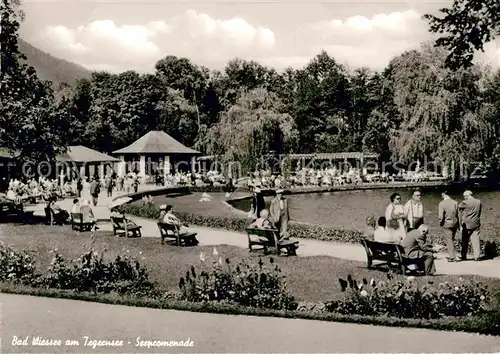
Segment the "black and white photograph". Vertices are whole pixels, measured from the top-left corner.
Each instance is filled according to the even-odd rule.
[[[500,353],[500,0],[0,0],[0,353]]]

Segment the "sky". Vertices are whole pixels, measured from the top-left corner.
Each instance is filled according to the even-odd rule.
[[[429,13],[437,13],[440,8],[449,6],[452,1],[393,1],[277,0],[273,1],[255,0],[184,1],[162,0],[138,1],[22,0],[26,18],[21,27],[21,37],[37,47],[57,57],[65,59],[93,70],[152,72],[157,61],[168,55],[189,58],[193,63],[221,70],[230,59],[237,57],[255,61],[280,70],[288,67],[301,68],[324,49],[339,62],[351,68],[368,67],[374,70],[382,70],[393,57],[432,39],[422,15]],[[500,39],[487,45],[486,51],[477,58],[495,67],[500,67]]]

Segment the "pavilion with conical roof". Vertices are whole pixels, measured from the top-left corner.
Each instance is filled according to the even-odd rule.
[[[114,151],[113,154],[118,156],[121,161],[120,165],[118,169],[118,174],[122,176],[129,172],[136,170],[141,176],[150,175],[161,171],[165,175],[171,173],[172,169],[184,171],[195,170],[196,157],[200,152],[187,147],[164,132],[162,131],[150,131],[130,145],[121,149]]]

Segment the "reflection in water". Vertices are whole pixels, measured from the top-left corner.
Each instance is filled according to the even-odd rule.
[[[412,190],[404,190],[386,189],[384,190],[349,191],[325,193],[292,195],[286,196],[289,200],[291,219],[297,221],[322,225],[336,228],[364,230],[365,220],[368,215],[382,216],[389,201],[389,196],[396,191],[401,195],[404,203],[411,197]],[[492,233],[497,229],[500,234],[500,191],[489,191],[487,192],[475,192],[474,196],[482,201],[483,207],[482,223],[484,232]],[[425,210],[425,223],[430,225],[431,229],[439,229],[438,214],[438,205],[441,200],[440,192],[435,190],[424,190],[421,195]],[[250,203],[246,201],[233,203],[235,207],[247,211],[250,207]],[[452,198],[459,202],[463,199],[461,194],[451,194]]]

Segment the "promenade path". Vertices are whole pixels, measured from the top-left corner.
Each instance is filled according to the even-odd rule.
[[[322,241],[306,239],[300,239],[300,246],[297,252],[298,256],[329,256],[342,259],[366,262],[366,254],[363,247],[359,244],[349,244],[326,241]],[[470,261],[455,263],[447,263],[445,253],[437,254],[436,267],[438,274],[453,275],[477,275],[496,278],[500,278],[500,258],[478,262]],[[227,230],[194,226],[190,228],[199,234],[197,237],[201,245],[219,245],[223,244],[243,248],[248,248],[248,240],[246,234]],[[128,215],[127,217],[142,226],[142,233],[143,237],[160,237],[158,228],[155,220],[146,219]],[[104,191],[99,198],[99,205],[93,208],[97,218],[101,220],[109,220],[110,216],[109,206],[113,198],[106,197]],[[67,210],[71,210],[72,199],[67,199],[60,202],[61,206]],[[99,226],[101,230],[112,230],[110,222],[101,222]],[[140,191],[157,188],[158,187],[146,185],[141,187]],[[82,197],[90,200],[90,196],[88,193],[88,188],[85,188]],[[124,192],[114,192],[114,198],[127,194]],[[39,206],[35,213],[43,215],[43,207]],[[215,200],[208,203],[216,203],[221,202]]]
[[[478,335],[465,333],[364,325],[306,320],[212,314],[129,307],[78,301],[14,295],[0,294],[2,328],[0,353],[182,353],[335,353],[491,353],[500,351],[500,337]],[[192,341],[192,347],[164,347],[150,348],[137,346],[138,341]],[[85,337],[89,337],[87,343],[96,340],[123,341],[122,347],[97,347],[85,346]],[[36,335],[46,340],[62,340],[61,346],[33,346],[32,341]],[[28,338],[28,346],[12,346],[13,335],[22,340]],[[67,340],[79,341],[72,346],[65,346]]]

